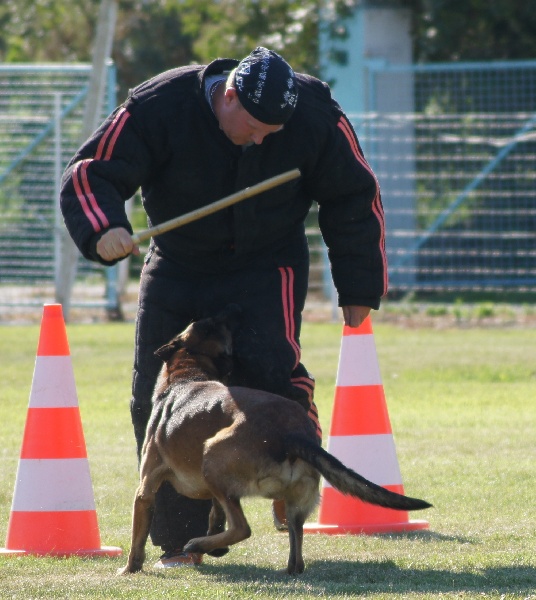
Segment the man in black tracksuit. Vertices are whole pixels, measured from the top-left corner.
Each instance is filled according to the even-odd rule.
[[[279,55],[260,46],[242,61],[218,59],[206,66],[188,66],[170,70],[138,86],[82,147],[68,165],[62,181],[61,204],[66,226],[84,257],[109,265],[138,250],[131,237],[132,232],[123,203],[140,188],[150,227],[206,205],[232,193],[297,167],[302,176],[226,209],[152,239],[142,272],[137,319],[131,412],[139,453],[151,407],[152,390],[161,365],[153,352],[193,320],[215,314],[232,301],[243,306],[243,322],[234,342],[235,364],[232,383],[268,390],[296,400],[319,425],[313,398],[314,381],[300,361],[300,329],[308,282],[308,250],[303,222],[314,200],[318,203],[320,228],[328,249],[334,282],[346,325],[357,327],[372,309],[377,309],[387,287],[383,213],[378,182],[364,157],[354,131],[326,84],[308,75],[295,73]],[[168,484],[159,489],[151,533],[152,541],[166,552],[157,566],[198,563],[200,559],[180,552],[190,538],[206,534],[209,502],[179,497]]]

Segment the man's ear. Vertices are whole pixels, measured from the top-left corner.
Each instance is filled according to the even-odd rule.
[[[233,87],[226,87],[224,94],[224,101],[226,105],[230,105],[238,101],[238,96],[235,88]]]

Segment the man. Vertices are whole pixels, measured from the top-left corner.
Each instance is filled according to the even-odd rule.
[[[265,389],[296,400],[319,426],[313,398],[314,381],[300,361],[300,325],[308,284],[308,251],[303,222],[314,200],[318,203],[320,228],[329,251],[332,273],[345,323],[356,328],[379,303],[387,288],[383,212],[378,183],[363,154],[351,124],[331,96],[328,86],[311,76],[295,73],[281,56],[261,46],[241,61],[220,58],[205,66],[188,66],[170,70],[138,86],[79,150],[63,173],[61,207],[70,234],[85,257],[109,265],[139,250],[131,238],[132,231],[123,204],[139,187],[150,227],[215,201],[234,192],[296,167],[301,177],[193,223],[153,238],[142,271],[137,319],[131,412],[139,454],[151,408],[151,394],[161,365],[153,352],[194,319],[215,314],[231,301],[243,306],[243,321],[234,343],[236,365],[231,383]],[[159,489],[151,533],[153,543],[165,551],[157,567],[199,563],[201,558],[181,552],[187,540],[206,533],[210,502],[179,497],[169,485]]]

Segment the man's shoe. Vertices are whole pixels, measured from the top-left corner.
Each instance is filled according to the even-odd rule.
[[[203,556],[203,554],[199,553],[185,552],[181,550],[177,550],[165,552],[155,564],[153,568],[172,568],[186,566],[195,566],[201,564]]]
[[[272,510],[273,522],[276,529],[283,532],[288,530],[288,523],[286,517],[285,503],[284,500],[273,500],[272,505]]]

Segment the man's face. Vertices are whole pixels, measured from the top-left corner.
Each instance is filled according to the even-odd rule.
[[[237,145],[244,145],[252,143],[257,144],[261,144],[267,135],[278,132],[283,129],[283,125],[269,125],[257,120],[248,113],[243,107],[239,101],[234,88],[226,88],[222,108],[219,114],[219,120],[220,128],[231,141]]]

